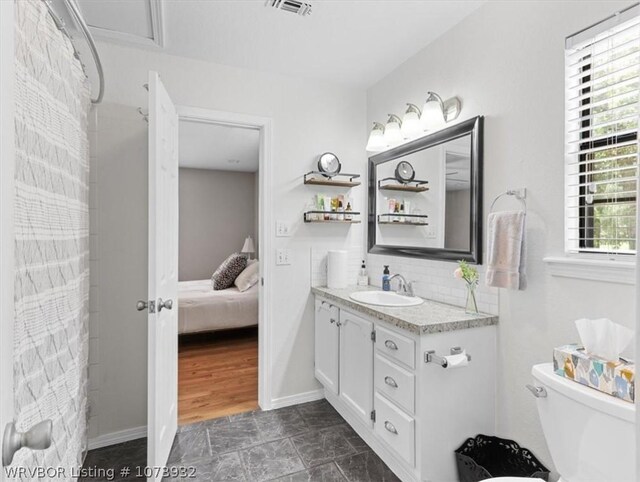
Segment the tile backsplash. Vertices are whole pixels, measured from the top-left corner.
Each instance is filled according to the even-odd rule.
[[[459,306],[465,306],[466,300],[466,287],[464,281],[453,278],[453,273],[457,266],[455,262],[450,262],[402,257],[376,255],[368,254],[367,259],[367,265],[370,283],[375,286],[381,286],[383,269],[384,265],[389,265],[391,274],[399,273],[409,281],[414,281],[414,287],[416,295],[436,301]],[[499,289],[486,286],[484,282],[485,266],[477,266],[480,277],[480,283],[476,292],[477,305],[480,311],[492,314],[498,314],[499,306]]]

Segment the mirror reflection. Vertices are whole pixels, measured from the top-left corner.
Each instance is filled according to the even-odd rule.
[[[377,194],[376,244],[401,247],[424,248],[437,248],[470,251],[471,205],[471,135],[468,134],[376,165]]]

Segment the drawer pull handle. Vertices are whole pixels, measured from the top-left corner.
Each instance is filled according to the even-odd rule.
[[[392,377],[388,376],[387,375],[384,379],[385,383],[390,386],[394,388],[398,388],[398,384],[397,383]]]
[[[397,345],[394,341],[390,340],[386,340],[385,342],[385,346],[389,349],[394,350],[398,350],[398,346]]]
[[[387,421],[385,421],[384,426],[386,430],[392,433],[397,435],[398,433],[397,429],[395,427],[391,422]]]

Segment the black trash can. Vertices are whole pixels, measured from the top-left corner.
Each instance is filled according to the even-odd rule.
[[[478,482],[488,478],[497,477],[521,477],[538,478],[548,481],[550,472],[528,449],[520,447],[515,441],[480,434],[473,438],[469,438],[455,451],[459,482]]]

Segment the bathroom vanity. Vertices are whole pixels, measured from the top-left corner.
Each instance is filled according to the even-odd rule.
[[[426,300],[421,305],[408,307],[388,307],[363,304],[352,300],[350,296],[354,291],[380,290],[375,287],[353,287],[343,289],[311,288],[315,298],[315,376],[323,384],[326,398],[353,428],[403,481],[457,481],[454,451],[469,437],[480,433],[491,434],[495,433],[495,416],[496,316],[483,314],[469,315],[461,308]],[[456,352],[464,349],[470,358],[467,365],[454,368],[441,358]]]

